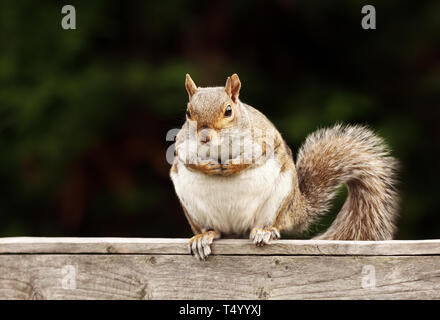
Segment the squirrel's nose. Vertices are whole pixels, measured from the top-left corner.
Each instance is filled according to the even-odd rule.
[[[210,141],[211,139],[211,135],[209,134],[202,134],[201,133],[200,140],[202,143],[206,143]]]
[[[204,128],[198,133],[199,137],[199,141],[204,144],[205,144],[211,141],[211,143],[213,143],[215,137],[212,135],[215,135],[215,131],[209,128]]]
[[[214,129],[208,128],[204,128],[198,132],[198,138],[200,145],[209,144],[215,145],[219,143],[219,133]]]

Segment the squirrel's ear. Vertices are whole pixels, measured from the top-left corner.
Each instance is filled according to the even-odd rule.
[[[195,94],[197,90],[197,86],[196,85],[192,79],[189,74],[186,74],[186,77],[185,86],[189,96],[189,99],[191,99],[192,95],[194,95]]]
[[[231,98],[234,102],[237,102],[239,94],[240,89],[241,87],[241,83],[239,78],[237,74],[234,74],[230,77],[228,77],[226,82],[225,89],[226,92]]]

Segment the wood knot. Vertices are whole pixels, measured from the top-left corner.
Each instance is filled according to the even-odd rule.
[[[261,287],[257,289],[257,293],[258,299],[267,300],[269,298],[270,294],[266,291],[264,287]]]
[[[107,253],[116,253],[117,251],[115,247],[111,245],[107,246],[106,249]]]
[[[37,289],[33,288],[30,296],[30,300],[45,300],[45,299],[42,293]]]
[[[146,284],[141,288],[140,293],[140,299],[145,300],[151,300],[151,294],[148,288],[148,283]]]

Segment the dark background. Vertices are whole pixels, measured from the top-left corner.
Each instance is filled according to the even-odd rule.
[[[198,86],[224,85],[227,76],[237,72],[242,80],[241,100],[264,112],[275,124],[295,152],[308,134],[320,127],[338,122],[367,124],[384,137],[402,164],[400,179],[401,203],[398,239],[440,238],[440,221],[438,159],[440,140],[439,114],[440,90],[440,1],[401,1],[194,1],[26,1],[1,0],[0,5],[0,236],[115,236],[138,237],[187,237],[191,234],[168,176],[169,167],[164,154],[172,142],[165,141],[167,130],[183,125],[187,97],[183,79],[188,71]],[[377,30],[361,29],[361,7],[366,4],[376,5]],[[77,15],[77,30],[63,30],[61,9],[64,4],[74,4]],[[326,227],[343,201],[344,188],[331,215],[313,228],[315,233]]]

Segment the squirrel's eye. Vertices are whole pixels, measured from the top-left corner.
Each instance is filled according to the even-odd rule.
[[[232,114],[232,109],[230,105],[228,105],[225,110],[224,115],[226,117],[230,117]]]
[[[191,118],[191,114],[188,108],[186,110],[186,116],[190,119]]]

